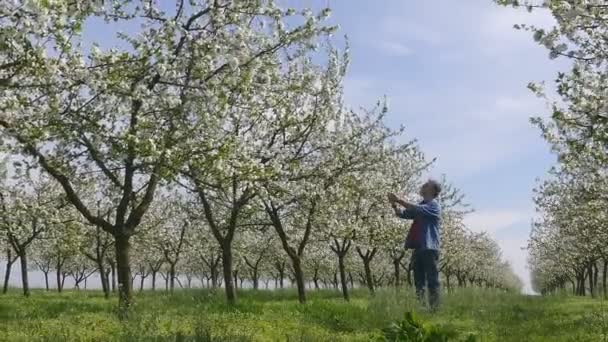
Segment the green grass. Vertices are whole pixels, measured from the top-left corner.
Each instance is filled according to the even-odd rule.
[[[146,292],[137,296],[130,320],[121,323],[115,315],[116,297],[106,301],[100,292],[70,291],[62,294],[33,291],[31,298],[23,298],[16,289],[0,298],[0,341],[299,341],[369,341],[380,335],[381,330],[394,321],[401,320],[407,311],[414,311],[422,321],[463,336],[473,333],[482,341],[608,341],[608,308],[602,300],[562,296],[537,297],[478,290],[463,290],[444,297],[442,308],[434,315],[417,306],[409,291],[403,289],[399,294],[388,288],[371,297],[363,290],[354,291],[351,302],[344,302],[335,291],[308,292],[309,302],[305,305],[298,304],[295,291],[244,291],[239,293],[239,304],[233,308],[225,305],[222,291],[215,293],[203,290],[179,291],[170,296],[160,292]]]

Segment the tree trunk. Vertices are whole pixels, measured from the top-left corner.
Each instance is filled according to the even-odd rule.
[[[372,276],[372,273],[370,265],[371,260],[367,259],[363,259],[364,265],[365,276],[368,289],[369,289],[371,294],[374,294],[375,290],[374,288],[374,284]]]
[[[340,253],[339,255],[338,253],[339,269],[340,276],[342,291],[343,297],[345,301],[349,301],[349,296],[347,282],[345,268],[344,262],[345,252],[344,254]]]
[[[103,295],[105,299],[110,299],[110,282],[108,278],[108,272],[105,270],[102,271],[98,273],[101,277],[101,285],[103,289]]]
[[[602,282],[602,286],[603,294],[604,298],[608,298],[607,287],[607,280],[608,264],[608,260],[604,259],[603,262]]]
[[[318,273],[319,269],[317,268],[315,268],[313,277],[313,281],[315,290],[317,290],[319,289],[318,278]]]
[[[585,283],[584,285],[585,277],[585,271],[581,272],[579,272],[581,271],[577,272],[577,282],[576,286],[577,290],[576,291],[576,295],[580,296],[584,296],[585,294]]]
[[[581,276],[580,295],[584,297],[585,296],[587,295],[587,285],[585,282],[587,279],[587,272],[583,270],[582,272],[583,272]]]
[[[401,259],[399,258],[393,258],[394,274],[394,286],[397,288],[401,287],[400,286],[400,263]]]
[[[213,289],[217,288],[218,286],[218,276],[219,276],[217,268],[217,264],[212,267],[211,268],[211,285]],[[207,285],[209,285],[209,279],[207,279]]]
[[[111,276],[111,284],[112,292],[116,292],[116,262],[115,264],[114,260],[110,260]]]
[[[60,263],[58,263],[57,266],[56,271],[56,275],[57,289],[59,293],[61,293],[63,289],[62,274],[62,268]]]
[[[23,293],[25,297],[29,297],[30,295],[29,282],[28,276],[27,257],[27,253],[25,249],[22,249],[19,254],[20,263],[21,267],[22,287]]]
[[[132,279],[130,265],[130,250],[131,246],[129,241],[129,237],[120,235],[115,236],[116,254],[118,282],[119,304],[119,317],[123,319],[127,318],[128,312],[132,302]]]
[[[253,271],[252,275],[253,287],[254,290],[258,290],[259,282],[258,276],[258,272],[257,268]]]
[[[412,262],[408,263],[407,272],[407,281],[409,286],[411,287],[413,285],[412,282],[412,267],[411,263]]]
[[[594,262],[593,265],[593,278],[594,288],[595,290],[594,295],[597,295],[598,291],[598,285],[599,271],[597,266],[597,262]]]
[[[44,274],[45,282],[45,286],[47,293],[50,289],[49,286],[48,273],[49,273],[48,271],[44,271],[43,274]]]
[[[573,295],[576,295],[577,294],[576,290],[577,291],[576,285],[574,280],[570,279],[570,283],[571,281]]]
[[[140,286],[139,290],[140,292],[143,291],[144,283],[145,279],[142,275],[140,278]]]
[[[219,275],[217,271],[217,266],[211,268],[211,287],[215,289],[216,287],[217,289],[217,279]],[[209,287],[209,279],[207,279],[207,287]]]
[[[284,278],[285,274],[284,273],[285,267],[285,263],[283,262],[275,262],[274,266],[275,268],[278,272],[278,278],[275,278],[275,290],[277,287],[277,281],[278,279],[279,283],[281,289],[284,288]]]
[[[581,279],[581,287],[580,285],[581,291],[581,296],[586,296],[586,286],[585,282],[586,278],[586,273],[583,269]]]
[[[299,257],[291,257],[293,265],[295,280],[297,285],[298,297],[299,302],[302,304],[306,302],[305,286],[304,277],[303,271],[301,267],[301,261]]]
[[[339,284],[338,277],[338,272],[336,271],[334,271],[333,284],[334,289],[338,289]]]
[[[104,297],[105,299],[109,299],[110,294],[109,283],[107,277],[107,275],[105,271],[103,263],[103,259],[98,259],[97,262],[97,266],[99,270],[100,277],[101,279],[102,289],[104,293]]]
[[[451,291],[450,280],[451,275],[448,273],[445,274],[446,281],[446,285],[448,293],[452,292]]]
[[[372,275],[371,267],[370,266],[371,262],[377,251],[376,247],[370,250],[366,250],[365,253],[358,247],[356,249],[358,254],[363,262],[364,266],[364,279],[367,286],[371,294],[373,295],[375,291],[374,286],[374,279]]]
[[[589,263],[588,268],[589,286],[589,290],[591,297],[595,297],[594,278],[593,266],[592,263]]]
[[[6,265],[4,281],[3,288],[3,294],[6,294],[8,290],[9,283],[12,266],[16,260],[16,258],[11,259],[11,254],[10,249],[7,255],[7,261]]]
[[[108,290],[108,292],[111,292],[110,279],[111,271],[110,267],[107,267],[105,271],[106,286]]]
[[[175,283],[175,278],[176,274],[175,265],[174,263],[170,263],[170,270],[169,274],[170,280],[170,292],[173,293],[174,293]]]
[[[225,292],[228,304],[232,305],[236,304],[236,295],[233,281],[232,266],[232,255],[231,246],[222,245],[222,261],[224,282],[225,288]]]
[[[104,271],[104,276],[105,284],[107,292],[106,291],[107,295],[105,295],[105,298],[109,299],[110,293],[111,293],[109,277],[109,271]]]
[[[157,272],[156,270],[152,270],[152,291],[155,291],[156,289],[156,284]]]

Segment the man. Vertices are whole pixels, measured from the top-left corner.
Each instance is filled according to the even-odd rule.
[[[405,248],[413,249],[412,260],[416,293],[419,299],[424,303],[425,284],[428,288],[429,296],[429,304],[432,310],[436,309],[439,303],[440,289],[438,266],[440,243],[441,211],[441,207],[437,200],[441,190],[441,185],[433,180],[429,180],[421,187],[420,194],[424,200],[418,204],[411,203],[400,199],[391,192],[388,196],[389,200],[399,218],[414,220],[406,239]],[[401,210],[397,205],[406,208]]]

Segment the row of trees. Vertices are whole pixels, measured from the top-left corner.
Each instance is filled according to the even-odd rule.
[[[344,295],[347,299],[347,276],[355,251],[363,263],[364,281],[371,290],[381,282],[380,260],[392,260],[395,266],[407,259],[401,247],[402,226],[392,217],[384,199],[388,189],[410,194],[418,187],[421,174],[429,165],[416,143],[383,123],[388,108],[381,102],[371,110],[349,111],[342,102],[342,81],[348,65],[348,51],[331,46],[329,36],[337,29],[323,23],[331,11],[281,9],[272,1],[162,1],[113,1],[97,2],[12,1],[0,3],[0,122],[4,148],[10,159],[3,191],[8,262],[21,255],[23,273],[27,272],[27,254],[49,254],[39,261],[52,260],[59,279],[66,262],[80,255],[99,271],[106,294],[115,269],[121,314],[127,312],[132,300],[134,275],[154,277],[165,266],[171,289],[179,274],[207,273],[215,283],[223,282],[228,302],[236,302],[235,279],[247,272],[254,285],[269,273],[262,265],[274,265],[280,275],[292,274],[301,302],[306,302],[306,280],[312,275],[336,261]],[[462,197],[453,189],[443,198],[446,215],[446,252],[442,263],[447,278],[491,286],[512,287],[509,267],[500,261],[498,249],[487,237],[470,234],[462,225]],[[129,26],[131,32],[118,32],[115,47],[106,49],[86,37],[90,29],[111,31],[114,24]]]
[[[47,290],[54,288],[61,292],[66,278],[71,278],[76,288],[81,288],[92,274],[97,275],[106,298],[116,289],[115,281],[116,253],[112,236],[104,230],[89,224],[65,203],[62,192],[53,181],[40,175],[33,177],[20,177],[20,182],[2,190],[2,213],[5,219],[1,227],[5,239],[6,261],[4,291],[6,292],[13,262],[20,261],[22,286],[25,295],[29,295],[28,271],[39,270],[44,276]],[[340,288],[345,299],[349,300],[349,290],[356,286],[366,286],[372,293],[378,287],[412,285],[411,255],[403,246],[405,223],[392,216],[381,197],[376,208],[360,209],[369,196],[361,194],[358,203],[338,202],[341,206],[338,212],[325,213],[333,224],[314,227],[302,263],[305,288]],[[191,287],[194,279],[203,286],[214,288],[224,285],[222,250],[205,218],[196,216],[198,200],[190,193],[167,192],[154,203],[133,242],[131,257],[131,285],[143,290],[145,282],[154,290],[161,275],[166,290],[172,292],[177,287]],[[441,200],[448,209],[444,217],[443,248],[440,267],[446,289],[450,292],[454,287],[475,286],[491,287],[518,291],[521,285],[506,262],[502,261],[499,246],[484,233],[471,233],[462,223],[466,208],[454,209],[463,200],[456,190],[448,186]],[[288,284],[297,286],[297,277],[293,264],[259,202],[258,209],[239,226],[232,247],[231,280],[234,287],[267,288],[282,288]],[[342,227],[343,233],[331,227]],[[348,220],[341,226],[340,220]]]
[[[608,198],[605,193],[608,186],[608,43],[605,36],[608,32],[608,6],[602,2],[592,1],[547,1],[542,3],[507,1],[499,1],[505,4],[552,12],[557,24],[554,28],[548,30],[543,28],[519,26],[532,32],[536,41],[549,50],[551,58],[568,58],[572,63],[571,70],[559,73],[555,83],[559,98],[552,101],[552,112],[549,119],[532,119],[558,156],[558,163],[536,190],[535,200],[540,217],[532,229],[529,245],[533,285],[538,292],[545,293],[568,289],[578,295],[607,295],[608,257]],[[530,84],[530,88],[541,97],[548,98],[540,84]]]

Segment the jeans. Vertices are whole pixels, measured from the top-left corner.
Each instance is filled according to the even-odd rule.
[[[415,286],[418,299],[423,303],[425,298],[425,287],[428,287],[429,297],[429,304],[431,309],[435,309],[439,306],[440,292],[440,287],[438,267],[439,252],[436,250],[415,250],[412,256],[412,260]]]

